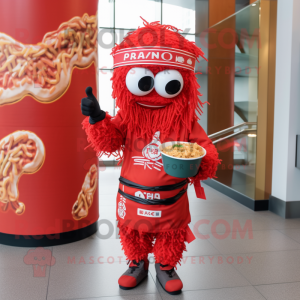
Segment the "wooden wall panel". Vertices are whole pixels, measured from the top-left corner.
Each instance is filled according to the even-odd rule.
[[[210,104],[208,111],[208,134],[212,134],[229,127],[233,126],[234,106],[234,87],[235,51],[235,44],[234,40],[235,24],[235,18],[230,18],[213,27],[209,34],[208,65],[208,101]],[[235,13],[235,0],[209,0],[209,21],[210,27],[215,24],[225,19],[229,16]]]
[[[233,126],[234,122],[234,101],[235,57],[235,17],[227,18],[231,15],[235,13],[235,0],[209,0],[209,24],[211,28],[208,38],[209,42],[208,57],[208,101],[210,104],[208,111],[207,133],[212,134],[227,128]],[[231,182],[223,182],[227,180],[231,181],[231,177],[233,162],[233,145],[219,145],[218,149],[222,162],[217,175],[219,178],[223,177],[222,182],[230,186]]]
[[[229,16],[235,13],[235,0],[209,0],[209,27],[210,27],[222,21]]]

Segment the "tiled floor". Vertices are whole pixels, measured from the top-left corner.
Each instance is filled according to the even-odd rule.
[[[129,291],[120,290],[117,283],[118,278],[128,267],[118,239],[115,221],[115,198],[118,182],[119,170],[115,168],[108,168],[100,173],[100,228],[97,234],[85,240],[71,244],[49,248],[56,261],[54,265],[45,269],[45,273],[38,277],[34,275],[32,266],[24,264],[23,259],[29,249],[0,246],[0,299],[11,300],[75,299],[112,300],[158,300],[177,299],[192,300],[196,299],[211,300],[259,300],[264,299],[285,300],[300,299],[300,219],[285,220],[269,212],[254,212],[205,185],[207,201],[196,199],[193,188],[189,188],[190,204],[192,219],[191,227],[197,235],[197,240],[187,246],[188,250],[178,272],[184,283],[183,293],[178,296],[169,296],[157,282],[152,258],[148,279],[137,288]]]

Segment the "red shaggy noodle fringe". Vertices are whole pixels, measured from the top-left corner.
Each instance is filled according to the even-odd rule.
[[[174,267],[182,260],[184,251],[187,251],[185,242],[186,240],[186,229],[178,229],[176,230],[159,233],[156,237],[156,241],[154,246],[153,251],[155,258],[155,262]]]
[[[171,99],[164,98],[157,94],[155,90],[146,96],[140,97],[131,94],[126,87],[125,79],[128,72],[133,66],[115,68],[112,79],[113,97],[116,101],[116,106],[122,110],[124,115],[122,125],[126,125],[128,130],[136,133],[138,137],[152,137],[155,129],[160,131],[162,139],[167,136],[174,130],[177,135],[181,128],[186,128],[190,133],[193,120],[197,119],[196,110],[201,116],[202,112],[203,104],[199,98],[201,95],[198,90],[200,87],[198,83],[194,72],[180,68],[172,68],[179,71],[183,77],[184,83],[183,89],[179,95]],[[189,41],[178,33],[178,29],[170,25],[162,25],[157,22],[148,23],[144,20],[144,26],[128,34],[120,44],[115,46],[112,51],[112,55],[119,49],[144,46],[158,46],[169,47],[184,50],[193,53],[196,57],[200,56],[204,58],[204,54],[200,48],[196,46],[194,42]],[[153,109],[142,107],[135,102],[148,101],[154,104],[160,104],[165,103],[167,106],[163,109]],[[149,68],[155,76],[158,72],[171,68],[167,66],[149,65],[135,65],[134,67]]]
[[[174,267],[181,261],[183,257],[182,255],[185,250],[186,252],[186,247],[185,243],[186,239],[186,229],[181,229],[173,230],[156,234],[140,232],[132,229],[126,226],[120,226],[118,224],[121,241],[122,249],[125,254],[127,259],[139,261],[147,258],[149,253],[153,253],[155,258],[155,262]]]
[[[103,155],[108,155],[108,156],[112,155],[121,161],[124,158],[122,157],[124,148],[123,143],[123,138],[120,132],[116,128],[116,127],[111,121],[112,118],[107,112],[104,120],[100,122],[95,125],[90,125],[88,116],[82,123],[83,128],[86,132],[88,141],[99,158]]]
[[[219,155],[214,145],[210,144],[205,146],[206,152],[207,152],[206,156],[202,159],[199,172],[198,173],[195,177],[189,179],[191,184],[196,180],[205,180],[208,178],[216,178],[215,174],[219,164],[221,163],[221,160],[217,158]]]
[[[154,233],[144,233],[130,228],[126,226],[121,226],[118,224],[122,248],[125,254],[127,259],[133,261],[133,260],[138,261],[147,259],[149,253],[152,253],[153,247],[153,243]]]

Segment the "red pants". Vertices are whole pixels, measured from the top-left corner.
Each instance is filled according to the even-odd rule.
[[[179,263],[182,258],[183,251],[186,251],[186,247],[185,243],[186,239],[186,229],[179,229],[165,232],[157,233],[141,233],[125,226],[121,226],[119,232],[121,240],[122,248],[123,249],[127,259],[132,260],[139,261],[147,258],[149,253],[153,253],[155,258],[156,263],[160,263],[164,265],[169,265],[175,267]]]

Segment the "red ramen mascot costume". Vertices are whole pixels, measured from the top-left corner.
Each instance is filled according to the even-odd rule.
[[[148,254],[153,252],[155,259],[155,267],[158,279],[163,288],[170,294],[180,294],[183,284],[175,270],[186,250],[186,242],[190,242],[195,238],[188,225],[191,221],[187,189],[189,183],[194,183],[198,198],[206,198],[199,181],[214,177],[219,162],[217,150],[199,124],[196,111],[201,115],[203,104],[199,98],[199,88],[194,71],[196,59],[203,56],[201,49],[178,33],[178,29],[168,25],[161,25],[157,22],[149,23],[144,20],[144,26],[128,34],[121,43],[113,48],[114,66],[112,81],[113,91],[112,95],[119,110],[115,118],[102,111],[89,86],[86,90],[87,97],[82,99],[81,105],[82,113],[88,117],[82,123],[90,143],[98,155],[113,155],[123,162],[119,186],[116,211],[121,243],[127,259],[131,262],[127,271],[120,277],[118,282],[121,289],[133,289],[148,276]],[[206,151],[206,155],[202,160],[198,174],[194,178],[182,179],[171,176],[164,171],[161,154],[158,148],[161,144],[168,141],[184,141],[200,144]]]

